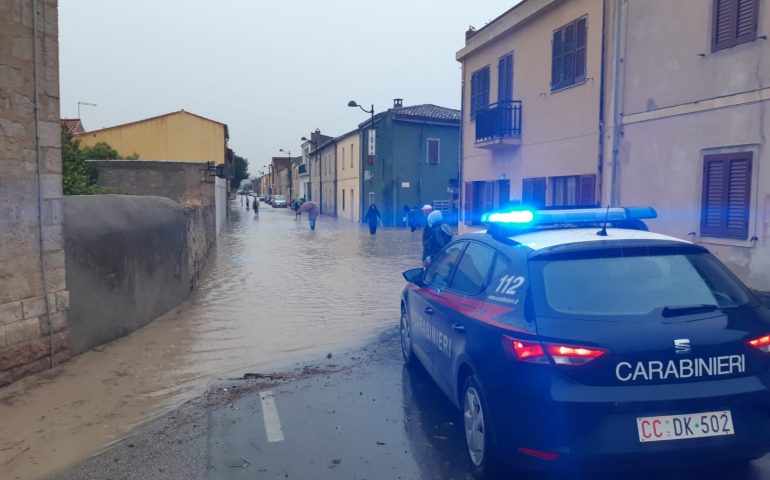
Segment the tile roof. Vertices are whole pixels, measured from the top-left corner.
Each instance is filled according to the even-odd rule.
[[[391,108],[384,112],[376,113],[374,117],[375,123],[383,118],[385,114],[392,113],[394,119],[409,120],[433,121],[439,123],[455,123],[459,125],[461,121],[461,114],[460,110],[452,109],[431,104],[416,105],[396,108]],[[366,128],[371,122],[371,118],[359,124],[359,128]]]
[[[61,123],[67,130],[70,134],[75,135],[80,134],[85,132],[84,128],[80,119],[61,119]]]
[[[459,110],[428,104],[409,106],[392,109],[395,118],[416,119],[434,120],[459,123],[461,120],[461,113]]]

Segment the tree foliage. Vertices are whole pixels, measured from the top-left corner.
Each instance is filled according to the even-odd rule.
[[[82,147],[79,140],[73,137],[66,129],[62,127],[61,136],[61,145],[63,181],[63,194],[68,195],[81,195],[113,193],[111,189],[97,186],[96,183],[98,174],[95,168],[87,164],[86,160],[124,159],[116,150],[106,143],[100,142],[90,147]],[[135,153],[127,159],[138,159],[138,155]]]
[[[233,175],[234,177],[231,181],[231,190],[237,190],[240,186],[242,180],[249,178],[248,165],[248,161],[246,158],[238,156],[237,154],[233,154]]]

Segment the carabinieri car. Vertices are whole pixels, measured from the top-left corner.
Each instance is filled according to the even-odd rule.
[[[642,220],[657,216],[651,207],[557,210],[514,210],[486,216],[488,231],[460,236],[446,246],[425,268],[404,272],[408,283],[402,294],[400,331],[403,354],[408,365],[418,360],[453,403],[463,412],[466,442],[475,475],[481,479],[502,467],[580,471],[676,467],[759,458],[770,449],[770,313],[744,284],[702,246],[648,231]]]

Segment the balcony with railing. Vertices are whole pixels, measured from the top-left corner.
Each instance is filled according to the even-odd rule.
[[[305,164],[299,164],[298,167],[298,175],[308,174],[307,169]]]
[[[476,112],[475,122],[476,126],[474,146],[481,148],[487,148],[491,149],[520,146],[521,142],[522,126],[522,102],[518,99],[498,102]]]

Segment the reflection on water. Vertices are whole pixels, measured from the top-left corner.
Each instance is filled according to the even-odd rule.
[[[197,291],[188,302],[137,332],[83,355],[54,370],[21,381],[0,390],[0,468],[4,478],[38,478],[63,467],[126,434],[136,424],[202,392],[210,375],[286,364],[364,339],[397,322],[400,291],[404,283],[400,273],[418,264],[421,251],[421,231],[381,230],[373,237],[363,226],[321,217],[316,230],[311,232],[305,219],[296,222],[291,211],[262,207],[259,218],[234,204],[229,230],[223,233],[208,262]]]

